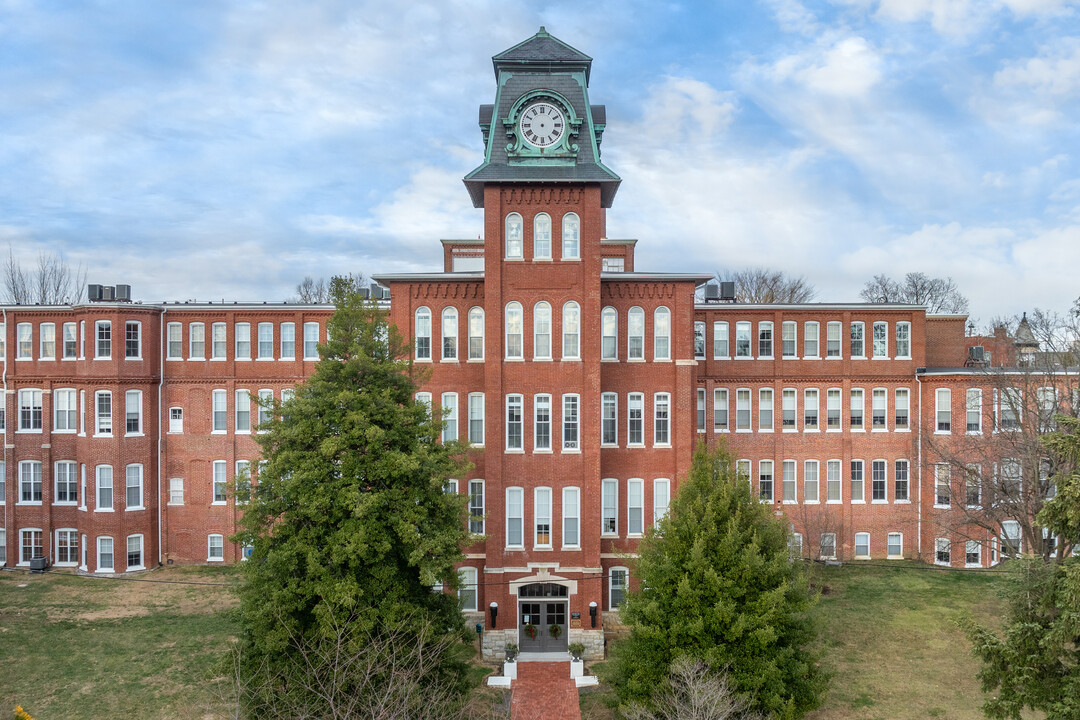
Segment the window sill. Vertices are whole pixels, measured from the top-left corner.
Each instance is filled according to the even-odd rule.
[[[759,360],[764,360],[771,361],[775,359],[772,355],[761,355],[757,356],[758,361]]]
[[[204,357],[191,357],[187,358],[188,361],[205,362],[206,358]]]
[[[826,431],[828,433],[838,433],[842,432],[842,428],[827,428]]]
[[[646,359],[642,358],[638,358],[634,357],[636,358],[629,358],[628,357],[627,362],[632,363],[644,363]]]
[[[100,574],[115,574],[114,568],[98,568],[93,572]]]
[[[522,552],[525,550],[524,546],[505,546],[503,551],[513,551]]]
[[[484,362],[484,358],[472,358],[470,357],[467,361],[467,363],[482,363]]]
[[[951,505],[945,505],[935,504],[934,503],[933,508],[938,509],[950,509]]]
[[[430,363],[432,362],[431,358],[414,358],[414,362],[417,363]],[[306,361],[309,358],[305,358]]]
[[[167,505],[169,507],[178,507],[185,506],[183,502],[176,503],[172,502],[168,502]]]
[[[864,505],[866,504],[865,500],[859,500],[853,499],[849,502],[854,505],[855,504]]]
[[[730,360],[732,356],[715,356],[714,355],[713,360],[719,361],[726,360]]]
[[[141,357],[131,357],[125,356],[125,361],[141,361],[144,359]]]
[[[93,360],[96,361],[111,361],[111,356],[103,356],[99,357],[94,357]]]
[[[831,361],[838,361],[843,359],[843,357],[838,355],[827,355],[824,360]]]
[[[756,431],[761,434],[771,434],[775,431],[771,428],[760,428]]]
[[[782,504],[787,505],[797,505],[799,501],[795,500],[791,500],[785,499],[782,502]]]
[[[868,561],[872,559],[871,556],[867,555],[857,555],[853,556],[854,561],[855,560]]]
[[[642,443],[628,443],[627,445],[627,449],[632,449],[645,448],[645,445]]]
[[[729,433],[730,431],[729,429],[725,428],[714,428],[713,431],[715,433]]]
[[[78,507],[77,501],[55,501],[51,504],[55,507]]]
[[[874,361],[889,361],[890,359],[889,357],[885,356],[875,356],[871,358]]]
[[[886,433],[890,431],[886,428],[875,428],[870,432],[875,433]]]
[[[876,505],[886,505],[888,504],[888,500],[873,500],[872,499],[871,504]]]
[[[210,506],[225,506],[227,503],[227,501],[213,501]]]
[[[138,433],[125,433],[124,437],[145,437],[144,433],[140,432],[136,432]]]
[[[522,362],[525,360],[521,357],[507,357],[503,359],[506,362]]]
[[[817,433],[821,432],[819,428],[815,427],[810,427],[808,428],[804,426],[803,432],[806,433]]]
[[[533,545],[533,551],[548,552],[553,552],[554,548],[549,545]]]
[[[752,433],[752,430],[748,428],[737,428],[735,432],[738,433]]]
[[[42,501],[17,501],[15,506],[42,506]]]
[[[95,433],[91,436],[94,438],[112,438],[115,436],[111,433]]]
[[[843,504],[843,500],[827,500],[826,503],[828,505],[839,505]]]
[[[549,448],[540,448],[532,450],[533,454],[541,454],[550,455],[554,452]],[[523,453],[523,451],[513,450],[507,450],[506,452],[509,454],[518,454]]]
[[[733,357],[737,361],[751,361],[755,359],[751,356],[737,355]]]
[[[531,359],[534,362],[552,362],[552,358],[550,357],[535,357]]]
[[[16,431],[16,434],[42,434],[43,430],[39,429],[20,429]]]
[[[670,443],[654,443],[653,448],[656,449],[669,449],[672,447]]]
[[[75,434],[77,431],[73,429],[54,429],[51,433],[55,435],[58,434]]]
[[[653,362],[656,363],[668,363],[672,362],[671,358],[655,358],[654,356]]]
[[[315,356],[304,356],[303,361],[315,362],[319,361],[319,357]]]
[[[601,358],[601,362],[604,363],[615,363],[619,362],[619,358]]]
[[[602,443],[600,447],[602,448],[600,449],[618,449],[621,447],[617,444],[606,443]]]
[[[226,435],[228,431],[224,430],[212,430],[210,434],[213,435],[222,435],[222,436]]]
[[[578,363],[582,361],[580,357],[564,357],[560,358],[560,362],[573,362]]]
[[[165,360],[168,361],[183,361],[183,357],[166,357]]]
[[[565,448],[561,450],[561,454],[568,455],[580,455],[582,450],[578,449],[569,449]]]
[[[56,360],[56,358],[54,357],[47,357],[43,356],[38,358],[39,362],[51,362]]]
[[[952,435],[951,431],[947,431],[937,430],[933,433],[936,435]]]
[[[206,562],[224,562],[224,558],[212,558],[208,557]]]
[[[887,555],[886,559],[889,560],[903,560],[905,556],[901,555]]]
[[[894,504],[911,504],[911,500],[907,499],[903,499],[905,500],[894,500]]]
[[[273,362],[275,358],[271,357],[259,357],[255,359],[258,362]]]
[[[129,507],[125,508],[125,512],[130,511],[141,511],[146,509],[145,506],[132,506],[134,507]]]
[[[821,501],[815,500],[804,500],[803,503],[805,505],[819,505]]]
[[[521,455],[525,454],[523,449],[507,449],[503,451],[506,454]]]
[[[212,362],[224,362],[228,359],[224,357],[213,357],[209,359]]]
[[[138,566],[130,566],[125,570],[128,572],[145,570],[145,566],[141,565],[136,565]]]
[[[277,359],[280,361],[294,361],[296,360],[295,355],[293,356],[283,356]]]
[[[966,431],[965,435],[972,436],[981,436],[983,432],[979,431]]]
[[[583,549],[578,545],[567,546],[565,545],[560,548],[561,551],[566,551],[579,552]]]
[[[907,427],[902,427],[904,428],[896,427],[898,428],[894,428],[894,432],[906,433],[910,433],[911,429]]]
[[[113,508],[109,507],[111,508],[95,508],[94,512],[97,513],[111,513],[115,512]]]
[[[817,361],[822,359],[819,355],[815,355],[813,356],[803,356],[802,359],[805,360]]]

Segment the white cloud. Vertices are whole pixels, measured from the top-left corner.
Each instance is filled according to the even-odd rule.
[[[994,83],[997,87],[1027,89],[1038,95],[1055,98],[1066,98],[1080,94],[1080,41],[1060,41],[1052,47],[1043,47],[1038,56],[1008,64],[994,75]]]
[[[881,61],[879,56],[862,37],[850,37],[842,40],[824,54],[821,64],[801,71],[800,76],[809,88],[837,96],[858,97],[865,95],[881,78]]]

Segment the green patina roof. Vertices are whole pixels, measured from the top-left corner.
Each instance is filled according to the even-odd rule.
[[[566,43],[549,34],[542,25],[535,35],[516,45],[492,57],[494,69],[497,75],[501,65],[548,63],[569,63],[584,64],[587,83],[592,59]]]

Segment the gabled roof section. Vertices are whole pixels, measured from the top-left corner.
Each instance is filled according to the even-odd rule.
[[[494,70],[497,76],[501,66],[565,63],[584,64],[587,83],[591,64],[592,58],[551,35],[550,35],[542,25],[535,35],[516,45],[492,57]]]

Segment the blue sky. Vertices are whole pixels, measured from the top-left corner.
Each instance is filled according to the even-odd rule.
[[[483,212],[472,208],[460,179],[483,159],[476,106],[494,100],[491,56],[531,35],[541,26],[594,58],[590,99],[609,108],[603,160],[624,179],[608,221],[609,236],[638,238],[638,269],[698,272],[766,265],[809,278],[823,301],[855,301],[864,282],[877,273],[917,271],[954,277],[978,320],[1038,307],[1065,310],[1080,294],[1080,7],[1075,0],[864,0],[665,3],[644,1],[512,3],[502,0],[452,0],[444,2],[89,2],[0,0],[0,243],[30,262],[44,249],[88,266],[91,282],[130,283],[138,300],[281,300],[304,275],[430,271],[441,267],[440,238],[478,236]]]

